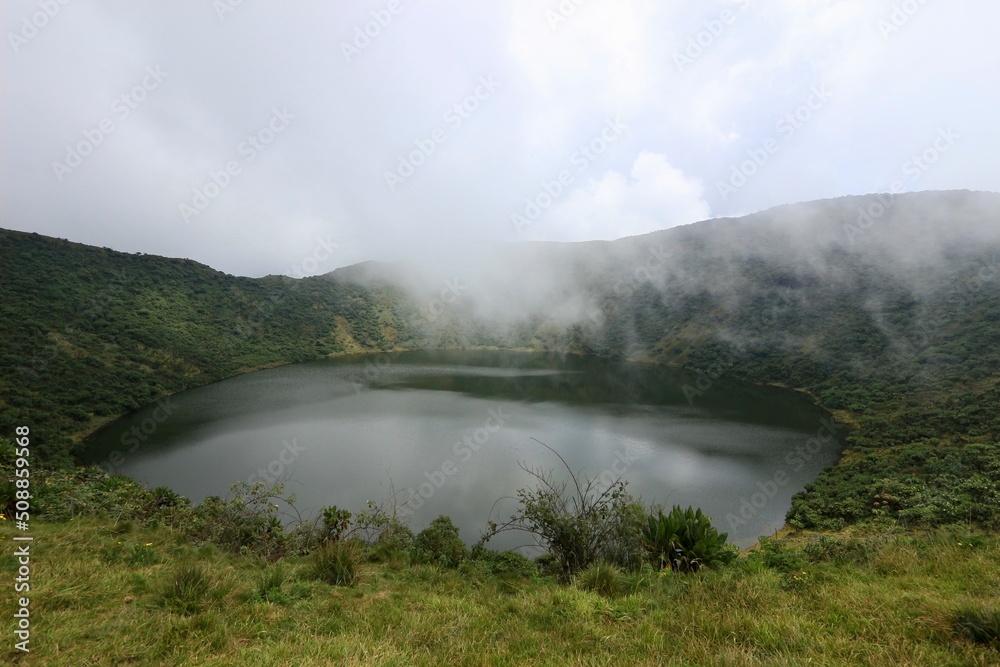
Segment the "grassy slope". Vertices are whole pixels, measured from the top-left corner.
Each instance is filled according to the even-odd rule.
[[[920,538],[890,538],[877,553],[854,564],[808,562],[789,571],[767,567],[760,558],[743,558],[734,566],[697,575],[651,575],[633,580],[627,595],[609,598],[542,579],[506,582],[425,565],[369,564],[354,588],[330,587],[311,578],[306,560],[289,558],[278,604],[255,600],[253,593],[264,564],[193,545],[168,528],[134,528],[90,517],[63,524],[34,524],[33,651],[25,658],[5,642],[0,654],[13,664],[344,665],[804,665],[1000,665],[1000,651],[967,640],[953,625],[959,608],[995,605],[1000,582],[1000,539],[957,534],[939,533]],[[196,561],[208,567],[213,583],[200,612],[185,614],[163,606],[161,591],[179,564]],[[0,572],[9,579],[17,566],[7,551],[0,558]],[[6,542],[13,532],[5,526],[0,533]]]

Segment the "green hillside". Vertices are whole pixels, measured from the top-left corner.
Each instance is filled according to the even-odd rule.
[[[126,254],[31,234],[6,231],[0,239],[0,390],[0,432],[10,432],[16,423],[33,423],[41,451],[49,463],[67,463],[73,436],[85,433],[104,420],[132,410],[162,395],[271,365],[312,359],[331,354],[391,348],[408,342],[410,314],[396,289],[372,289],[328,279],[295,280],[280,276],[252,279],[230,276],[188,260]]]

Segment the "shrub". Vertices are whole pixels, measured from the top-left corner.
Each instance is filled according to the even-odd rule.
[[[578,586],[582,589],[592,591],[605,596],[612,597],[620,595],[624,592],[627,582],[626,578],[621,570],[612,564],[600,562],[590,566],[578,574],[576,581]]]
[[[310,521],[299,520],[291,530],[290,539],[294,544],[298,552],[303,554],[308,553],[323,544],[349,538],[352,532],[351,525],[352,513],[333,505],[322,508],[319,514]]]
[[[562,576],[562,568],[559,560],[553,553],[546,553],[539,556],[535,559],[535,566],[539,574],[544,577],[558,577]]]
[[[186,564],[178,568],[162,590],[161,597],[163,603],[176,611],[187,614],[199,613],[204,605],[204,601],[212,586],[210,577],[200,565],[194,564]]]
[[[405,553],[410,551],[414,548],[415,536],[412,530],[400,521],[393,518],[386,522],[384,526],[377,536],[374,543],[375,547],[390,551],[395,551]]]
[[[366,508],[356,515],[349,530],[343,536],[358,539],[370,545],[380,542],[395,542],[399,549],[410,549],[413,533],[397,516],[395,505],[395,493],[378,505],[372,501],[368,501]]]
[[[726,546],[727,534],[718,532],[712,525],[710,518],[704,515],[700,509],[696,510],[690,507],[686,511],[675,505],[667,516],[660,509],[655,516],[649,516],[643,534],[647,551],[652,562],[662,569],[668,567],[676,571],[693,572],[705,567],[713,567],[731,562],[735,557],[734,551]]]
[[[154,487],[150,492],[152,505],[157,508],[166,508],[175,507],[188,504],[187,499],[166,486]]]
[[[469,556],[468,549],[459,537],[459,530],[447,516],[440,516],[431,522],[430,526],[419,533],[414,542],[414,550],[419,558],[435,562],[447,567],[456,567]]]
[[[332,585],[351,586],[356,582],[364,551],[356,541],[331,542],[322,546],[312,554],[312,568],[314,576],[321,581]]]
[[[159,486],[147,492],[147,502],[140,517],[148,526],[161,521],[172,527],[179,527],[190,526],[194,511],[189,499],[164,486]]]
[[[196,539],[214,542],[224,549],[237,553],[247,553],[274,560],[287,554],[292,546],[292,536],[284,530],[284,526],[278,517],[278,506],[273,502],[277,499],[291,506],[295,497],[282,498],[283,486],[279,483],[268,487],[263,481],[252,484],[242,482],[230,485],[231,495],[226,501],[214,496],[206,498],[197,508],[191,532]]]
[[[409,564],[414,550],[415,535],[409,528],[396,518],[389,518],[385,523],[375,539],[374,543],[370,544],[369,559],[376,561],[386,563],[398,568]]]
[[[109,475],[99,468],[91,467],[65,471],[46,472],[46,484],[37,486],[34,502],[36,516],[54,522],[63,522],[80,515],[105,515],[120,521],[141,518],[149,503],[150,493],[131,480],[120,475]]]
[[[627,482],[617,479],[606,488],[599,486],[598,479],[590,479],[573,472],[566,462],[555,450],[541,443],[558,457],[569,474],[569,480],[556,481],[551,471],[520,466],[537,480],[535,489],[522,489],[516,494],[520,502],[517,512],[501,525],[491,520],[480,545],[504,531],[521,531],[533,535],[537,544],[553,555],[557,564],[555,574],[565,580],[599,560],[611,562],[633,570],[640,565],[643,554],[641,544],[641,519],[646,514],[626,490]]]
[[[598,549],[598,559],[613,564],[627,571],[636,572],[641,568],[646,559],[643,538],[643,528],[647,518],[647,513],[641,502],[633,501],[625,491],[622,487],[623,495],[615,501],[610,514],[607,518],[608,528],[605,539]]]
[[[504,578],[529,578],[535,576],[537,570],[534,561],[519,553],[511,551],[495,552],[478,545],[472,551],[471,558],[479,570],[493,576]]]

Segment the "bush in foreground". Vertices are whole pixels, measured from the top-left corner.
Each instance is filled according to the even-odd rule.
[[[520,489],[517,493],[519,507],[511,517],[501,524],[491,520],[479,544],[484,544],[498,534],[507,531],[518,531],[532,535],[536,544],[552,555],[555,563],[543,562],[543,571],[553,573],[565,581],[596,562],[605,561],[633,571],[641,566],[643,555],[641,533],[645,510],[626,490],[627,482],[619,478],[607,484],[598,478],[589,478],[572,470],[563,457],[549,446],[537,441],[556,455],[569,475],[568,479],[558,480],[552,470],[518,465],[535,479],[536,485],[531,489]]]
[[[448,516],[440,516],[431,522],[429,526],[418,534],[414,542],[414,550],[418,558],[433,562],[449,567],[456,567],[469,556],[469,552],[466,546],[459,537],[459,530]]]
[[[283,485],[279,483],[269,486],[261,481],[251,484],[241,482],[230,485],[231,495],[225,500],[215,496],[208,497],[196,509],[194,521],[188,531],[196,540],[211,541],[231,552],[256,555],[271,560],[287,555],[293,547],[293,535],[286,531],[279,515],[279,507],[275,501],[294,507],[294,496],[283,498]]]

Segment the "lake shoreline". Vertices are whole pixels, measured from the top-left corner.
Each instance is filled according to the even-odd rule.
[[[467,480],[504,480],[484,495],[507,494],[522,482],[494,474],[498,456],[525,456],[518,442],[533,434],[579,455],[582,467],[601,472],[612,463],[608,456],[624,456],[621,474],[630,468],[640,445],[651,458],[625,475],[636,486],[636,493],[650,502],[679,498],[737,526],[729,531],[742,547],[784,522],[788,497],[839,457],[839,442],[826,441],[824,449],[796,453],[828,414],[807,397],[798,398],[785,389],[738,380],[720,382],[695,404],[688,393],[696,376],[675,366],[538,350],[454,347],[386,350],[379,352],[330,355],[299,363],[270,365],[260,371],[302,366],[191,397],[179,419],[165,419],[155,402],[96,432],[77,456],[80,465],[93,464],[159,486],[167,486],[194,499],[219,493],[217,479],[244,479],[259,463],[275,457],[284,439],[319,449],[299,464],[300,481],[317,490],[310,507],[351,504],[377,481],[369,469],[377,460],[392,461],[405,485],[420,488],[426,480],[418,474],[426,467],[428,480],[442,479],[475,455],[477,462],[462,472]],[[480,427],[488,456],[454,441],[477,430],[473,411],[482,407],[525,416],[495,439]],[[336,483],[336,491],[324,491],[315,469],[334,463],[365,473]],[[766,482],[780,473],[777,498],[760,500],[754,481]],[[133,458],[130,453],[151,434],[156,422],[171,422],[149,443],[155,448]],[[428,505],[425,513],[455,494],[477,493],[463,481]],[[744,497],[767,507],[744,517]],[[405,409],[396,408],[399,390],[432,390],[407,395]],[[341,447],[348,442],[369,458],[359,460]],[[479,401],[460,408],[441,407],[468,399]],[[469,505],[464,524],[471,525],[475,508]],[[131,461],[125,466],[112,457],[123,454]],[[255,372],[249,370],[225,379],[231,381]],[[370,385],[375,393],[350,391]],[[190,388],[202,390],[222,380]],[[694,466],[682,474],[676,465]],[[114,461],[115,469],[109,469],[102,460]],[[407,438],[414,428],[421,437]],[[204,471],[191,477],[191,467]]]

